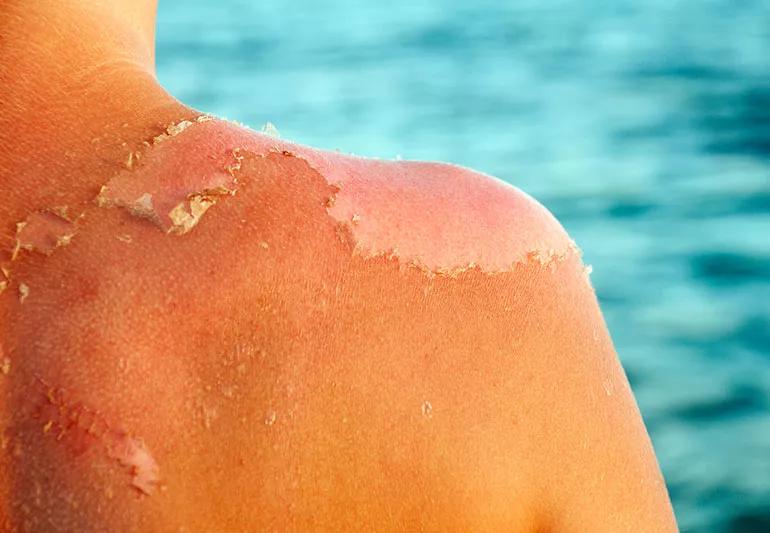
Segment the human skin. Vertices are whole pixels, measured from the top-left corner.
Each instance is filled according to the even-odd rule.
[[[33,13],[9,2],[1,19],[0,110],[0,263],[8,274],[0,299],[0,445],[0,525],[6,531],[341,531],[675,531],[676,525],[653,450],[576,248],[555,219],[535,201],[514,188],[475,172],[446,164],[366,160],[295,145],[219,120],[209,120],[165,94],[152,76],[152,2],[83,2],[40,4]],[[197,218],[193,204],[211,206]]]

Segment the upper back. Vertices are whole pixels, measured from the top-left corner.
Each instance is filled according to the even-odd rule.
[[[165,530],[187,526],[193,529],[409,529],[418,522],[426,529],[521,529],[565,525],[554,510],[564,506],[586,477],[576,473],[565,478],[567,489],[553,490],[554,473],[585,459],[573,443],[609,441],[609,458],[626,458],[629,442],[641,458],[628,474],[657,483],[646,438],[577,254],[563,230],[541,206],[515,189],[478,173],[445,164],[367,160],[302,147],[248,131],[230,123],[205,118],[177,123],[126,158],[126,168],[107,179],[92,203],[29,216],[16,235],[17,252],[9,272],[10,284],[0,298],[1,346],[9,360],[4,427],[8,447],[19,452],[4,458],[4,500],[9,521],[45,527]],[[592,475],[618,474],[614,462],[591,458]],[[592,490],[617,504],[625,497],[615,485]],[[645,517],[660,503],[659,488],[636,511]]]

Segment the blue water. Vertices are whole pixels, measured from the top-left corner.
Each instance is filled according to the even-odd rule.
[[[770,2],[745,0],[535,0],[458,2],[450,0],[338,0],[282,2],[275,0],[162,1],[160,5],[158,64],[161,81],[185,103],[258,127],[267,121],[275,122],[285,139],[369,156],[448,160],[496,175],[531,193],[554,212],[584,250],[586,261],[594,266],[593,281],[655,445],[682,531],[770,531]]]

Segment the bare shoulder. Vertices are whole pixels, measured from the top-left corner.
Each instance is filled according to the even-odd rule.
[[[361,247],[372,254],[393,252],[408,262],[415,262],[432,271],[449,271],[477,266],[487,272],[505,271],[534,252],[561,254],[567,252],[570,242],[565,232],[549,212],[533,199],[518,189],[497,179],[469,169],[445,163],[350,159],[338,165],[344,170],[331,173],[334,179],[339,179],[340,188],[335,205],[329,213],[337,219],[354,222],[354,232]]]
[[[532,198],[499,180],[449,164],[368,160],[289,143],[221,120],[201,117],[175,123],[135,148],[81,209],[32,212],[18,229],[0,309],[6,410],[3,414],[3,445],[9,450],[0,463],[0,494],[14,523],[51,521],[78,529],[211,529],[226,523],[234,529],[381,529],[386,523],[440,530],[627,529],[646,523],[666,524],[666,498],[651,448],[576,249],[557,221]]]
[[[310,158],[339,186],[336,202],[329,212],[336,219],[350,224],[357,249],[364,260],[382,257],[420,267],[423,274],[442,276],[441,282],[428,283],[439,306],[422,305],[428,319],[424,322],[410,304],[409,323],[446,338],[446,359],[435,368],[435,380],[459,393],[452,401],[435,392],[435,403],[427,403],[434,417],[454,417],[471,427],[481,423],[485,428],[484,443],[473,440],[464,430],[446,429],[459,454],[474,470],[457,466],[467,479],[487,475],[485,485],[499,487],[485,495],[490,506],[513,494],[527,504],[530,522],[546,529],[610,531],[644,529],[674,532],[676,526],[661,474],[632,393],[614,349],[578,249],[555,218],[533,198],[498,179],[455,165],[426,162],[387,162],[311,154]],[[395,283],[402,292],[412,287],[403,277]],[[511,507],[509,517],[522,510]]]
[[[307,170],[294,164],[294,176],[306,170],[332,191],[326,206],[327,216],[351,229],[358,253],[371,255],[394,254],[404,262],[418,265],[429,270],[447,272],[477,267],[487,272],[505,271],[534,254],[541,256],[562,256],[570,251],[572,242],[555,218],[538,202],[517,188],[498,179],[470,169],[446,163],[410,161],[388,161],[359,157],[316,149],[276,139],[218,120],[211,125],[210,138],[224,138],[240,152],[261,155],[272,154],[274,163],[283,159],[284,165],[292,158],[308,164]],[[298,187],[290,175],[284,175],[285,186]],[[198,135],[206,135],[202,127]]]
[[[324,198],[325,214],[336,223],[345,225],[354,239],[357,253],[368,255],[394,254],[406,263],[418,265],[428,270],[445,272],[477,267],[486,272],[502,272],[533,255],[543,258],[568,254],[573,244],[560,225],[542,205],[518,189],[498,179],[469,169],[446,163],[368,159],[316,149],[264,135],[227,121],[202,117],[195,121],[173,126],[158,140],[167,141],[147,155],[153,160],[145,172],[146,181],[137,178],[138,171],[126,172],[109,184],[102,200],[140,212],[148,206],[136,205],[137,197],[146,202],[151,198],[154,219],[164,231],[187,232],[199,217],[192,215],[191,207],[205,208],[230,195],[248,195],[250,186],[275,187],[269,205],[253,206],[263,211],[277,205],[288,209],[318,195]],[[198,206],[179,205],[191,197],[197,198]],[[271,172],[279,172],[281,177],[270,183]]]

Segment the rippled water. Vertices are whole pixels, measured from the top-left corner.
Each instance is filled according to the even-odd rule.
[[[556,214],[584,250],[603,308],[655,445],[683,531],[770,531],[770,2],[755,0],[615,0],[536,0],[455,2],[451,0],[294,2],[229,0],[172,2],[160,2],[158,62],[161,81],[185,103],[256,126],[272,120],[287,139],[370,156],[449,160],[499,176],[534,195]]]

